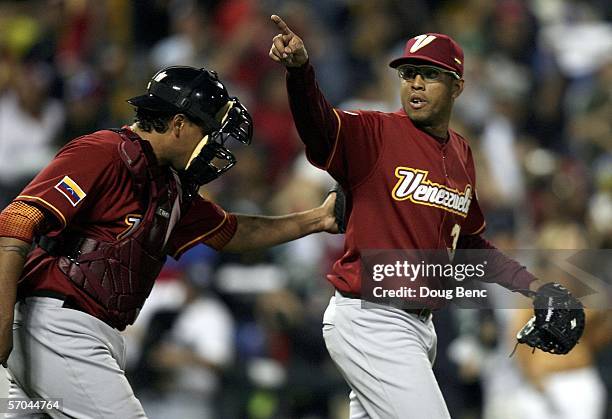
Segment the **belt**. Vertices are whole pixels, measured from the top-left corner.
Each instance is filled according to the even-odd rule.
[[[395,307],[409,314],[413,314],[418,316],[419,320],[428,320],[432,314],[432,310],[428,308],[405,308]],[[363,300],[363,298],[358,294],[348,292],[339,290],[336,290],[344,297],[350,299],[356,299]],[[395,305],[388,304],[392,307]]]
[[[92,315],[86,311],[76,304],[70,299],[69,299],[64,295],[58,292],[49,290],[37,290],[28,295],[28,297],[43,297],[55,299],[63,301],[62,307],[79,311],[83,312]]]
[[[56,291],[46,290],[36,290],[26,296],[24,296],[19,300],[22,301],[26,298],[31,297],[42,297],[55,299],[63,302],[62,307],[63,308],[79,311],[95,318],[103,322],[107,325],[114,329],[117,329],[111,323],[92,314],[80,306],[71,299],[61,293]]]

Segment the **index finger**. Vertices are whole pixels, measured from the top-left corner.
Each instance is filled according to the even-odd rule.
[[[287,24],[277,15],[273,15],[272,14],[271,19],[277,26],[283,34],[284,35],[290,35],[294,33],[289,29],[289,28]]]

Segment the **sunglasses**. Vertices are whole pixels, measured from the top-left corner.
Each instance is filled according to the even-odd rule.
[[[397,68],[400,77],[405,80],[414,80],[418,74],[421,76],[425,82],[436,82],[441,80],[444,73],[449,74],[456,79],[460,79],[460,76],[455,72],[442,69],[438,67],[425,65],[419,65],[419,66],[408,64],[404,64]]]

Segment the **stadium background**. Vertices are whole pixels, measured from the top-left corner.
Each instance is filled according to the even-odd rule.
[[[408,37],[428,31],[450,33],[464,48],[466,56],[466,90],[456,104],[452,127],[471,140],[479,172],[479,197],[488,221],[487,236],[502,248],[612,248],[612,3],[606,0],[494,0],[440,1],[409,0],[219,1],[171,0],[5,0],[0,2],[0,203],[3,208],[66,141],[88,131],[130,123],[133,112],[124,99],[141,91],[157,68],[175,63],[216,69],[232,94],[239,96],[254,116],[256,130],[252,147],[235,150],[240,164],[205,189],[204,193],[231,211],[281,214],[317,205],[331,182],[327,175],[307,166],[287,105],[283,69],[266,57],[276,28],[269,21],[270,13],[280,14],[305,41],[322,88],[331,102],[346,109],[398,110],[397,75],[386,66]],[[328,358],[320,332],[320,319],[332,291],[323,276],[341,249],[341,237],[318,235],[272,249],[243,255],[218,255],[203,248],[191,252],[179,263],[169,263],[136,325],[128,330],[131,360],[128,374],[151,417],[189,417],[182,409],[195,404],[202,418],[346,418],[346,388]],[[436,373],[454,418],[513,418],[511,407],[505,417],[491,407],[501,398],[511,400],[512,390],[525,385],[525,364],[507,357],[517,314],[512,311],[460,310],[451,308],[436,315],[439,345]],[[604,323],[603,338],[595,355],[596,365],[609,387],[612,371],[609,323]]]

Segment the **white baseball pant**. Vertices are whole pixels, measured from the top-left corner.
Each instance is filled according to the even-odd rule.
[[[45,412],[53,418],[106,419],[138,419],[147,418],[124,374],[126,354],[123,336],[115,329],[94,317],[82,312],[62,307],[62,300],[43,297],[31,297],[17,304],[13,329],[14,345],[8,364],[10,386],[8,399],[23,398],[62,399],[62,411],[52,410]],[[38,418],[40,414],[8,414],[8,418]]]
[[[424,319],[396,308],[383,306],[362,308],[361,300],[347,298],[336,292],[325,312],[323,322],[323,334],[329,353],[350,387],[350,419],[357,419],[450,419],[450,415],[432,370],[432,366],[435,358],[437,338],[431,318]]]

